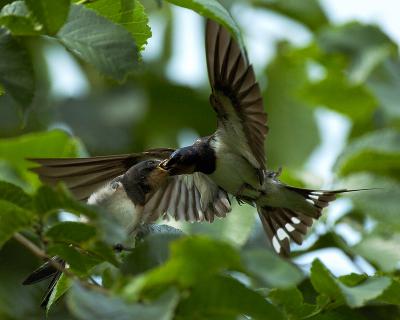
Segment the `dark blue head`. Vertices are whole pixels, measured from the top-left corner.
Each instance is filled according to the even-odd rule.
[[[170,157],[163,165],[164,169],[168,170],[171,175],[188,174],[194,173],[197,166],[197,162],[201,160],[196,149],[192,146],[187,146],[189,147],[185,147],[178,149],[172,153]]]

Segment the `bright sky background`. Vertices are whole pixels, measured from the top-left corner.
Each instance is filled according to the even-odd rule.
[[[255,68],[259,72],[263,69],[265,61],[271,59],[274,53],[273,43],[280,39],[287,39],[298,45],[302,45],[311,39],[306,29],[301,28],[298,24],[283,21],[274,15],[263,10],[255,10],[239,3],[232,9],[232,14],[241,26],[246,26],[246,32],[245,36],[249,57]],[[182,8],[174,7],[174,55],[168,66],[168,76],[176,82],[196,87],[205,83],[206,79],[206,68],[204,54],[203,25],[202,18],[193,12]],[[400,44],[400,0],[321,0],[332,21],[338,24],[353,20],[377,24],[396,42]],[[322,143],[310,158],[309,162],[306,166],[306,170],[313,170],[313,173],[322,177],[329,183],[331,179],[331,167],[335,158],[339,154],[346,142],[347,134],[349,130],[349,123],[344,117],[332,112],[322,109],[317,111],[316,115],[320,127]],[[76,62],[69,57],[62,48],[52,48],[48,53],[47,58],[52,79],[52,89],[54,96],[60,98],[81,96],[88,93],[89,85]],[[364,261],[360,261],[358,270],[345,255],[336,250],[327,249],[295,259],[301,265],[307,267],[315,257],[319,258],[337,275],[346,274],[350,272],[362,272],[373,273],[373,268]],[[161,31],[164,24],[155,16],[150,19],[153,35],[144,53],[144,61],[149,60],[156,57],[163,43]],[[341,199],[330,206],[328,224],[342,215],[349,207],[350,203],[345,199]],[[359,236],[355,231],[346,226],[338,226],[336,230],[352,243],[356,242]],[[182,133],[179,140],[184,144],[190,143],[196,133],[191,131]],[[323,226],[319,225],[317,232],[324,233]]]

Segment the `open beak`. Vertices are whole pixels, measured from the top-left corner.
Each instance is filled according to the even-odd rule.
[[[169,159],[166,159],[161,162],[160,163],[158,166],[159,168],[163,170],[167,171],[171,168],[168,168],[168,165]]]

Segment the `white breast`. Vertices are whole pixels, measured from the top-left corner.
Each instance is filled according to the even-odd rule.
[[[126,228],[126,230],[131,231],[135,228],[140,221],[140,216],[138,211],[140,211],[128,197],[123,187],[122,186],[116,189],[111,188],[111,187],[108,183],[106,186],[94,193],[90,196],[87,202],[90,205],[96,205],[102,208],[106,212],[115,216],[120,224]]]
[[[246,183],[258,189],[259,185],[256,169],[242,156],[232,151],[232,149],[221,143],[217,139],[213,142],[213,146],[216,153],[217,160],[216,167],[216,171],[210,175],[211,179],[218,185],[231,194],[236,195],[243,185]]]

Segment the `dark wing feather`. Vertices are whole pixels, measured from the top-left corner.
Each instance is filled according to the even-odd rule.
[[[217,114],[219,122],[217,137],[224,143],[236,148],[253,164],[260,169],[265,169],[265,156],[264,143],[268,128],[266,127],[267,116],[264,110],[263,101],[259,86],[255,79],[254,69],[249,64],[245,55],[227,30],[212,20],[207,20],[206,29],[206,55],[209,79],[212,89],[210,101]]]
[[[103,186],[107,182],[124,173],[132,166],[142,161],[150,159],[158,159],[162,160],[168,158],[174,149],[163,148],[161,149],[153,149],[142,153],[118,155],[104,156],[85,158],[41,158],[27,159],[41,165],[41,166],[30,169],[38,174],[42,182],[53,186],[61,181],[65,183],[75,197],[79,200],[85,200],[94,192]]]
[[[191,221],[204,221],[213,222],[215,217],[225,217],[227,213],[231,210],[230,202],[227,193],[216,185],[209,177],[201,173],[196,173],[189,175],[185,175],[173,176],[169,178],[166,184],[161,187],[155,192],[149,196],[143,209],[143,222],[152,222],[161,217],[168,219],[169,215],[176,220]]]

